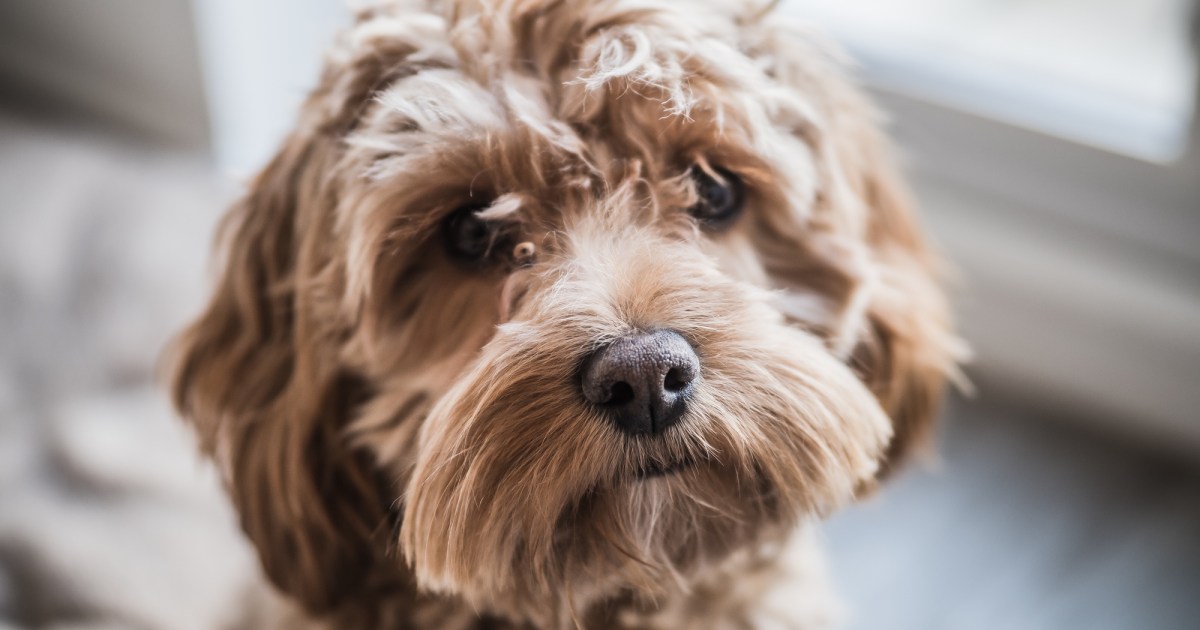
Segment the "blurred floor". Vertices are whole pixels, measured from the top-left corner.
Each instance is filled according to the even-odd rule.
[[[230,192],[200,159],[116,142],[101,134],[63,132],[11,116],[0,116],[0,471],[0,625],[90,627],[103,620],[120,627],[211,629],[229,621],[220,612],[234,609],[254,566],[208,471],[196,463],[190,444],[152,384],[152,367],[164,340],[199,304],[212,226]],[[827,533],[837,583],[855,617],[851,628],[866,630],[1184,629],[1200,627],[1200,474],[1187,468],[988,399],[952,405],[940,471],[909,471],[868,503],[835,517]]]
[[[853,629],[956,630],[1060,630],[1068,627],[1095,630],[1179,630],[1200,628],[1200,470],[1181,462],[1164,460],[1161,455],[1081,432],[1076,423],[1063,423],[1020,408],[955,400],[949,413],[938,469],[909,471],[873,500],[837,515],[828,528],[833,570],[855,618]]]

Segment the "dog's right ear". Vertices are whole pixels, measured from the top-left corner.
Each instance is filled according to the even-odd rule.
[[[419,70],[408,59],[416,54],[427,64],[444,63],[445,26],[438,20],[399,20],[383,9],[361,13],[356,27],[341,40],[304,107],[294,132],[225,218],[220,231],[222,265],[212,299],[198,320],[178,337],[171,351],[173,400],[179,411],[197,430],[203,450],[218,462],[249,538],[255,545],[268,578],[312,613],[328,612],[350,596],[366,596],[366,585],[394,580],[399,563],[380,562],[387,554],[389,498],[396,494],[376,477],[366,455],[351,449],[343,435],[349,416],[371,395],[368,384],[343,368],[339,350],[350,325],[332,321],[342,281],[334,260],[339,173],[347,144],[377,91]]]
[[[314,613],[327,611],[358,587],[380,555],[373,539],[386,519],[386,503],[369,468],[342,440],[346,415],[367,393],[363,384],[339,369],[335,346],[313,316],[313,279],[329,257],[325,254],[336,195],[330,175],[341,149],[335,141],[317,133],[297,131],[226,216],[220,231],[222,263],[213,297],[199,319],[178,337],[172,350],[174,404],[199,435],[203,451],[217,460],[246,532],[256,546],[268,578]]]

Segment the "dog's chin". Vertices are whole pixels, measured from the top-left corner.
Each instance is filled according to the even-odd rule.
[[[681,457],[668,460],[664,462],[652,461],[638,467],[634,471],[634,478],[638,481],[643,481],[673,477],[678,475],[696,466],[696,458],[686,455]]]
[[[578,611],[633,593],[650,601],[671,597],[688,588],[698,572],[722,562],[736,553],[786,531],[786,516],[773,501],[768,482],[725,467],[720,462],[693,455],[647,462],[626,474],[607,479],[561,509],[555,531],[551,565],[561,567],[561,579],[569,589],[545,591],[537,582],[548,575],[529,570],[514,575],[510,590],[491,592],[473,601],[482,608],[518,620],[534,620],[539,611],[557,609],[565,596]],[[477,585],[460,584],[468,598]]]
[[[577,612],[629,592],[653,599],[668,596],[689,582],[695,572],[759,540],[763,532],[776,531],[786,518],[765,481],[702,454],[658,455],[636,465],[602,472],[551,504],[519,505],[512,496],[491,501],[472,498],[473,516],[443,522],[443,527],[424,539],[425,549],[440,549],[446,559],[442,573],[423,572],[429,558],[414,553],[415,567],[423,588],[461,597],[479,610],[517,621],[553,626],[562,619],[538,617],[563,614],[564,597]],[[472,534],[457,541],[447,540],[468,522]],[[448,500],[455,501],[458,495],[451,489]],[[475,544],[485,538],[490,544]]]

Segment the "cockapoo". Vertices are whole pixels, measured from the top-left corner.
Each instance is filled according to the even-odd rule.
[[[826,627],[833,601],[820,576],[811,523],[864,493],[926,440],[944,383],[954,370],[957,344],[936,269],[871,108],[845,74],[840,56],[812,34],[753,2],[462,0],[436,3],[387,2],[363,10],[333,52],[291,135],[222,225],[222,269],[210,304],[174,346],[174,400],[215,459],[268,578],[312,622],[338,628],[659,628]]]

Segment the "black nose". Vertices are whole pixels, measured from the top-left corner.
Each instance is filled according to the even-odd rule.
[[[686,409],[693,385],[699,374],[699,359],[690,344],[679,333],[669,330],[659,330],[654,332],[630,334],[595,352],[584,364],[582,374],[582,388],[585,398],[602,409],[618,428],[631,435],[658,434],[679,421]]]

